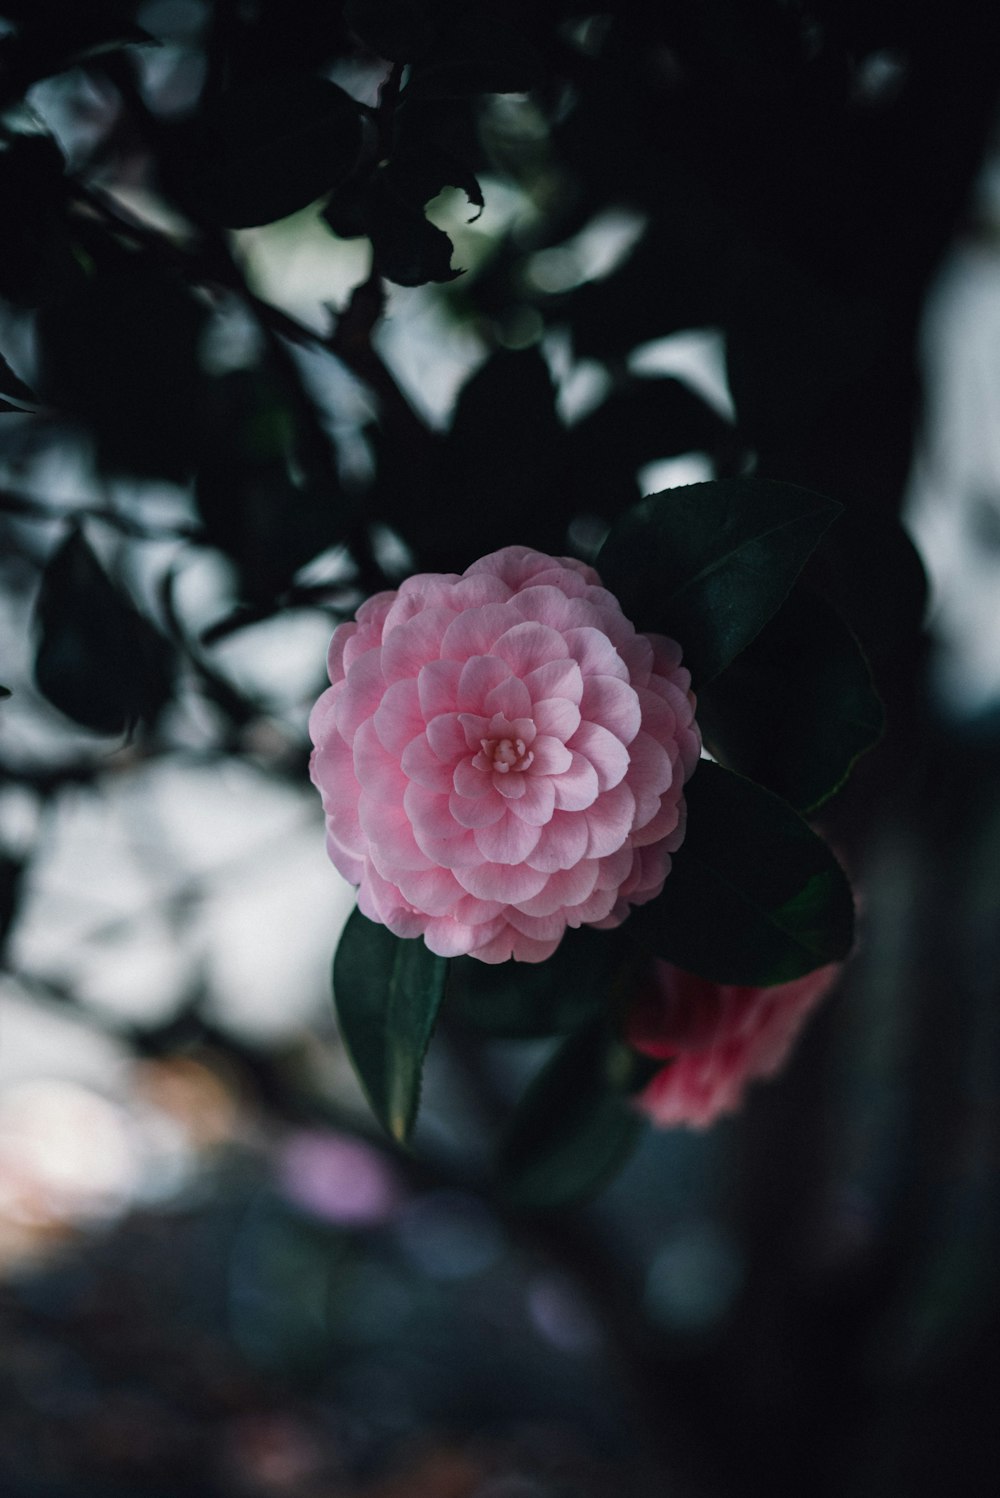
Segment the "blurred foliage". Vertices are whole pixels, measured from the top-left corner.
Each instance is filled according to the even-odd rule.
[[[844,954],[852,944],[850,900],[840,865],[804,818],[822,808],[822,830],[847,864],[861,870],[937,784],[920,778],[922,569],[897,521],[920,409],[914,345],[923,295],[966,205],[1000,93],[1000,65],[982,0],[916,8],[884,0],[679,0],[673,4],[425,0],[186,0],[173,6],[125,0],[0,0],[0,519],[3,595],[31,638],[31,663],[0,663],[13,692],[0,717],[31,729],[0,744],[2,786],[46,814],[70,788],[111,775],[124,760],[178,762],[193,751],[300,787],[305,773],[304,697],[280,710],[231,667],[225,644],[271,618],[318,612],[332,625],[409,570],[458,570],[505,543],[594,558],[640,628],[677,631],[695,675],[707,744],[718,762],[692,782],[690,832],[663,897],[622,937],[571,931],[553,960],[522,976],[428,958],[422,975],[355,917],[339,956],[343,1030],[376,1110],[401,1138],[411,1129],[432,1027],[486,1098],[479,1049],[509,1036],[555,1048],[525,1092],[523,1067],[506,1076],[496,1112],[511,1120],[497,1157],[505,1220],[602,1184],[634,1143],[630,1061],[615,1028],[651,949],[720,976],[763,983]],[[725,1406],[743,1379],[735,1432],[702,1417],[690,1458],[693,1492],[939,1492],[910,1463],[906,1486],[884,1477],[906,1440],[869,1431],[864,1412],[879,1370],[860,1372],[889,1294],[904,1300],[925,1215],[913,1210],[878,1259],[826,1301],[781,1288],[772,1195],[808,1186],[810,1105],[800,1088],[799,1110],[747,1134],[742,1223],[755,1293],[715,1348],[691,1351],[676,1380],[677,1347],[651,1349],[641,1307],[618,1340],[646,1399]],[[426,422],[418,382],[395,362],[390,332],[414,308],[476,354],[440,422]],[[265,289],[258,246],[283,246],[287,279],[305,219],[325,237],[331,286],[317,285],[311,318]],[[652,374],[640,355],[662,338],[699,328],[719,333],[732,411],[678,371]],[[154,1055],[205,1035],[204,997],[184,996],[179,1018],[124,1039]],[[0,932],[15,933],[33,850],[17,840],[0,851]],[[641,474],[650,465],[696,454],[713,481],[642,500]],[[636,228],[631,243],[596,269],[581,246],[616,213]],[[306,1107],[281,1071],[259,1056],[262,1108]],[[936,1069],[937,1011],[912,1042],[929,1074]],[[361,241],[365,267],[348,297],[336,278]],[[952,1347],[964,1389],[987,1355]],[[814,1460],[824,1397],[833,1465]],[[215,591],[199,610],[183,582],[201,575]],[[935,1139],[929,1103],[915,1138],[914,1149]],[[780,1453],[753,1431],[788,1428]],[[406,1028],[384,1029],[387,991]],[[837,1399],[833,1376],[848,1367],[851,1395]],[[943,1304],[962,1268],[939,1272]],[[885,730],[882,749],[846,776]]]

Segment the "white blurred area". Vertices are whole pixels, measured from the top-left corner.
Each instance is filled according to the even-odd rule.
[[[922,332],[921,355],[925,402],[922,436],[915,459],[905,520],[926,567],[932,589],[928,625],[933,639],[932,686],[938,704],[953,720],[972,720],[994,714],[1000,705],[1000,157],[982,173],[975,208],[981,232],[955,246],[928,299]]]

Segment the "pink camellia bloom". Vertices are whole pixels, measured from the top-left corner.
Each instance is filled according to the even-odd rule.
[[[311,712],[312,778],[323,796],[329,855],[342,874],[359,888],[359,909],[403,938],[420,935],[440,955],[470,954],[487,962],[543,960],[554,951],[568,925],[617,926],[630,908],[658,894],[684,833],[683,786],[701,751],[689,678],[676,643],[663,637],[639,634],[589,565],[510,546],[476,562],[462,574],[421,574],[368,600],[333,636],[328,660],[331,683]]]
[[[770,987],[744,987],[714,983],[662,961],[655,961],[648,979],[629,1017],[628,1040],[639,1052],[668,1062],[638,1095],[637,1104],[657,1125],[704,1127],[741,1106],[746,1085],[752,1080],[774,1076],[781,1069],[807,1016],[829,990],[839,973],[841,964],[828,965],[790,982]]]

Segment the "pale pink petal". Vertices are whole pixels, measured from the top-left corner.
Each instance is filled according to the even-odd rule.
[[[490,928],[458,921],[453,915],[428,919],[424,932],[424,939],[430,951],[441,957],[450,957],[471,953],[478,955],[477,948],[494,934],[499,934],[504,923],[497,919]]]
[[[453,789],[461,796],[469,798],[479,798],[493,795],[492,775],[488,772],[484,772],[474,766],[470,756],[456,763],[453,773]]]
[[[449,811],[460,826],[471,829],[477,827],[489,825],[497,821],[506,814],[506,803],[503,798],[494,794],[489,794],[474,799],[459,794],[453,790],[449,799]]]
[[[659,808],[653,817],[642,826],[633,826],[630,842],[635,847],[639,847],[669,838],[676,830],[684,812],[684,802],[667,797],[661,800]],[[679,840],[671,849],[681,844]]]
[[[480,855],[480,862],[455,869],[456,878],[469,894],[485,900],[498,900],[506,904],[519,902],[529,898],[543,886],[547,876],[525,863],[515,865],[483,862]]]
[[[590,626],[580,626],[565,631],[565,638],[572,657],[577,661],[584,676],[607,675],[629,681],[629,671],[619,652],[601,629]]]
[[[564,911],[560,910],[546,916],[534,916],[523,913],[516,905],[508,908],[507,918],[511,926],[523,935],[541,941],[558,941],[565,931],[567,923]]]
[[[410,740],[423,730],[424,724],[416,682],[411,679],[395,682],[387,689],[373,717],[376,732],[382,744],[387,750],[399,754]]]
[[[313,744],[319,746],[333,734],[337,734],[335,709],[337,700],[342,690],[342,683],[326,689],[319,698],[310,712],[308,723],[308,731]]]
[[[535,963],[542,962],[552,955],[559,943],[559,937],[546,941],[540,941],[518,932],[508,924],[502,932],[489,944],[476,949],[474,955],[480,960],[490,963],[499,963],[512,958],[517,961]]]
[[[586,811],[585,816],[589,831],[586,857],[601,858],[616,851],[628,837],[635,810],[635,800],[627,784],[622,783],[612,789],[602,793]]]
[[[523,796],[510,802],[512,811],[524,821],[535,826],[544,826],[551,818],[555,803],[555,794],[551,777],[524,774],[519,777],[525,790]]]
[[[533,711],[535,724],[538,733],[552,736],[565,743],[576,731],[581,721],[580,711],[576,704],[565,698],[547,698],[535,702]]]
[[[490,718],[476,714],[463,712],[458,714],[459,724],[465,737],[466,748],[474,753],[478,753],[481,748],[483,739],[488,737],[490,733]]]
[[[529,900],[518,902],[517,908],[526,914],[536,916],[548,916],[565,908],[577,906],[592,894],[597,882],[599,867],[597,860],[584,859],[570,868],[555,871],[550,875],[544,888]]]
[[[462,713],[485,714],[484,704],[489,693],[510,675],[510,668],[507,663],[494,656],[486,655],[473,657],[462,664],[457,689],[457,706]]]
[[[437,757],[451,768],[459,758],[464,758],[468,752],[467,736],[459,714],[455,713],[438,714],[428,722],[426,733],[427,741]]]
[[[520,677],[553,660],[566,657],[568,650],[562,634],[544,624],[526,621],[515,625],[499,638],[494,647],[493,653],[508,662]]]
[[[635,820],[638,827],[645,826],[659,810],[661,797],[669,788],[673,780],[673,771],[669,755],[664,747],[645,731],[638,734],[630,747],[632,762],[629,783],[636,797],[636,811]]]
[[[583,693],[583,677],[579,666],[573,658],[565,657],[547,663],[529,672],[522,677],[536,706],[540,701],[551,698],[565,699],[578,705]]]
[[[632,753],[631,745],[628,750],[615,735],[597,724],[584,721],[567,745],[572,751],[582,754],[593,766],[597,774],[599,788],[603,791],[611,788],[621,782],[629,770]]]
[[[585,857],[589,836],[586,818],[581,815],[555,810],[550,822],[544,827],[538,844],[527,860],[532,867],[548,873],[561,869],[571,868]]]
[[[429,661],[437,658],[440,652],[442,638],[455,616],[449,610],[441,608],[427,608],[403,625],[386,634],[382,646],[382,663],[385,679],[388,683],[410,677],[416,677],[421,668]]]
[[[473,575],[468,572],[449,588],[449,600],[457,612],[493,603],[502,603],[511,597],[512,589],[497,576],[482,573]]]
[[[478,899],[464,892],[462,898],[452,912],[455,919],[471,926],[485,926],[492,923],[506,911],[506,902]],[[485,940],[490,939],[487,932],[481,939]]]
[[[639,699],[634,689],[626,682],[612,676],[600,675],[585,678],[583,697],[580,706],[583,719],[597,723],[609,730],[627,746],[634,737],[641,725],[641,711]]]
[[[415,738],[405,747],[399,763],[403,776],[433,791],[446,794],[451,791],[453,772],[451,767],[443,762],[430,746],[426,735],[422,734]]]
[[[526,782],[527,778],[523,772],[503,773],[495,769],[490,776],[491,783],[495,791],[506,801],[515,802],[521,799],[526,793],[527,787]]]
[[[523,620],[540,622],[562,632],[567,614],[567,596],[561,588],[552,584],[534,584],[521,590],[511,599],[511,609]]]
[[[477,845],[485,858],[500,864],[520,864],[538,843],[541,833],[538,827],[530,826],[509,811],[495,823],[476,828],[474,834]]]
[[[354,737],[353,746],[354,774],[363,790],[387,804],[401,804],[406,785],[406,777],[397,758],[384,749],[376,733],[373,721],[369,718],[361,724]]]
[[[335,867],[348,882],[355,885],[360,884],[363,877],[367,860],[362,856],[351,853],[341,845],[334,832],[328,825],[326,833],[325,844],[328,856]]]
[[[440,656],[465,662],[474,657],[490,657],[495,642],[512,624],[512,606],[500,603],[492,603],[482,607],[472,608],[453,616],[440,643]]]
[[[572,753],[572,760],[568,769],[554,777],[555,804],[561,810],[579,812],[591,806],[599,794],[598,776],[592,764],[580,754]]]
[[[461,669],[459,662],[434,660],[421,667],[417,680],[420,706],[427,722],[439,714],[455,711],[457,706],[457,692]]]
[[[488,693],[484,700],[485,711],[491,715],[501,714],[508,719],[512,719],[531,716],[531,699],[528,690],[520,679],[509,674],[506,679]]]
[[[631,683],[636,689],[647,684],[654,665],[654,652],[649,638],[645,634],[635,633],[617,646],[618,652],[627,667]]]
[[[429,870],[417,871],[400,869],[394,876],[402,898],[409,904],[428,915],[437,916],[452,911],[463,897],[463,892],[450,870],[435,868]]]
[[[434,866],[434,860],[420,850],[415,840],[410,822],[403,809],[398,806],[390,806],[363,792],[358,801],[358,818],[366,840],[368,854],[373,864],[386,874],[406,868],[415,869],[427,869]]]
[[[549,775],[560,775],[570,770],[573,762],[572,753],[558,737],[546,734],[539,734],[532,745],[533,761],[527,772],[530,776]]]
[[[365,653],[351,666],[336,704],[335,717],[338,731],[348,742],[352,740],[361,723],[374,714],[380,703],[385,687],[379,649],[373,649]]]

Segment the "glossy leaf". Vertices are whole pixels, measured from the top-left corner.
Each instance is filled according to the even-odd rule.
[[[679,642],[697,688],[713,677],[746,647],[780,606],[812,551],[842,508],[834,502],[794,485],[748,478],[716,481],[671,489],[643,499],[615,523],[595,563],[605,583],[638,628],[667,634]]]
[[[799,586],[751,644],[698,694],[698,719],[712,754],[725,765],[776,792],[801,812],[817,807],[837,791],[860,756],[877,742],[884,727],[884,712],[861,647],[834,608],[814,594]]]
[[[403,940],[356,910],[349,918],[334,958],[333,986],[341,1034],[364,1091],[381,1124],[401,1143],[408,1139],[418,1110],[423,1062],[444,993],[448,961],[431,953],[422,939]]]
[[[560,1208],[596,1192],[623,1164],[641,1137],[643,1122],[627,1100],[633,1059],[602,1022],[577,1032],[564,1042],[528,1088],[515,1111],[499,1152],[498,1191],[512,1205],[520,1209]]]
[[[174,660],[169,645],[109,578],[82,534],[74,531],[53,555],[43,574],[35,613],[39,639],[35,663],[35,679],[39,690],[56,707],[83,727],[102,734],[119,734],[131,730],[138,720],[153,721],[170,696]]]
[[[622,961],[622,943],[618,934],[583,928],[567,931],[555,953],[543,963],[531,964],[511,961],[493,966],[469,957],[451,960],[448,984],[449,1014],[477,1029],[496,1036],[527,1038],[567,1033],[610,1011],[617,971]]]
[[[718,765],[702,761],[686,789],[687,830],[660,897],[631,914],[629,924],[633,934],[659,956],[701,976],[720,983],[755,986],[783,983],[848,955],[853,939],[853,902],[847,879],[829,848],[790,806],[772,793]]]

